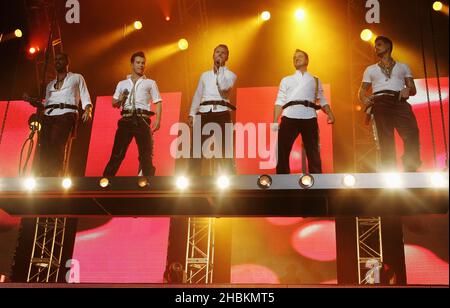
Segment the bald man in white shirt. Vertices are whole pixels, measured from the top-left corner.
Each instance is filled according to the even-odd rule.
[[[279,130],[278,137],[278,151],[277,174],[290,174],[290,166],[289,161],[292,148],[297,137],[301,134],[307,157],[308,163],[308,172],[311,174],[318,174],[322,173],[322,164],[320,155],[319,140],[319,130],[317,118],[317,110],[322,109],[327,115],[329,124],[335,124],[335,118],[331,109],[324,95],[322,85],[319,79],[310,74],[307,70],[309,62],[309,55],[304,51],[297,49],[294,54],[293,61],[296,70],[295,74],[287,77],[282,80],[275,105],[274,116],[273,129]],[[277,124],[281,115],[282,116],[281,123]]]
[[[360,100],[366,107],[368,113],[373,114],[379,142],[382,171],[391,172],[397,170],[395,139],[394,131],[397,130],[404,143],[403,167],[405,172],[416,172],[421,165],[419,134],[419,130],[416,118],[412,110],[412,106],[407,101],[410,96],[414,96],[417,92],[412,73],[408,65],[395,61],[392,57],[393,43],[388,37],[380,36],[376,39],[375,46],[375,52],[380,59],[379,63],[369,66],[364,73],[363,81],[359,93]],[[373,94],[367,94],[371,86]]]
[[[57,78],[49,83],[46,89],[46,95],[44,107],[45,109],[42,119],[42,128],[39,140],[39,147],[37,153],[38,170],[37,175],[45,177],[53,177],[64,176],[64,169],[67,145],[74,134],[77,126],[79,104],[80,100],[84,111],[82,118],[83,122],[89,122],[92,118],[92,105],[90,95],[85,81],[82,75],[69,72],[69,55],[62,53],[55,56],[55,66]]]
[[[220,126],[222,135],[219,139],[222,141],[215,146],[221,146],[221,153],[222,157],[215,158],[221,158],[218,171],[222,173],[234,173],[234,159],[228,157],[232,155],[232,149],[227,149],[226,144],[233,145],[233,140],[226,140],[227,135],[233,139],[233,132],[226,134],[226,129],[232,130],[232,117],[231,112],[236,110],[235,106],[231,104],[230,99],[237,77],[234,73],[229,70],[225,65],[229,58],[229,48],[225,45],[221,44],[214,49],[213,56],[214,65],[212,69],[202,74],[192,102],[189,118],[189,123],[192,128],[194,125],[194,118],[201,122],[201,132],[205,125],[211,123],[215,123]],[[202,134],[200,138],[202,146],[210,136]],[[200,173],[201,165],[197,159],[197,164],[195,173]],[[206,154],[202,152],[202,157]]]

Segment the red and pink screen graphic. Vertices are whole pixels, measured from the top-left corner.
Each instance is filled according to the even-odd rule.
[[[79,231],[76,237],[73,258],[79,262],[80,268],[80,283],[162,283],[166,264],[170,218],[116,218],[107,221],[79,220]],[[111,97],[99,97],[97,101],[86,171],[86,176],[101,176],[110,156],[113,145],[117,122],[120,118],[120,111],[111,107]],[[181,102],[181,93],[163,93],[163,119],[160,130],[154,134],[154,162],[157,176],[169,176],[175,173],[175,160],[170,154],[170,144],[176,137],[170,135],[170,127],[178,122]],[[117,176],[137,176],[139,167],[137,147],[133,140]]]
[[[413,110],[416,116],[420,132],[421,157],[423,163],[421,171],[433,170],[437,168],[441,170],[445,168],[446,153],[445,146],[449,141],[448,125],[449,123],[449,78],[440,78],[441,94],[439,95],[437,78],[428,79],[428,94],[427,93],[426,80],[422,79],[416,80],[417,91],[417,95],[408,99],[409,103],[413,106]],[[403,144],[397,134],[398,162],[403,152]],[[434,153],[436,153],[436,166],[435,163]],[[440,96],[442,99],[442,107],[440,103]],[[428,103],[428,95],[430,100],[430,106]],[[446,134],[446,139],[443,138]]]

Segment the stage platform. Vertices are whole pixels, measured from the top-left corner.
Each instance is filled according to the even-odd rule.
[[[25,217],[94,217],[107,216],[122,217],[171,216],[212,217],[320,217],[443,214],[448,213],[449,205],[448,173],[404,173],[402,174],[336,174],[314,175],[310,178],[302,179],[311,186],[300,185],[302,175],[271,175],[262,179],[260,175],[232,176],[220,182],[230,185],[226,188],[219,188],[216,177],[191,177],[184,180],[187,187],[180,189],[177,185],[178,177],[135,177],[103,179],[104,188],[100,186],[101,178],[71,178],[70,188],[62,188],[62,178],[38,178],[33,180],[20,178],[0,179],[0,208],[11,215]]]

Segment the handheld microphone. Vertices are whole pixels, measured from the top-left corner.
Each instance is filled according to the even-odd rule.
[[[122,107],[124,106],[127,99],[128,99],[129,91],[130,90],[126,89],[122,92],[122,97],[123,97],[121,102],[120,103]]]

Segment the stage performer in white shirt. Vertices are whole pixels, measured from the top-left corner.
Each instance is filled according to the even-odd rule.
[[[421,165],[419,133],[419,129],[416,118],[413,112],[412,107],[407,101],[411,96],[415,96],[417,92],[412,73],[408,65],[395,61],[392,57],[393,43],[389,38],[382,36],[378,36],[375,42],[375,51],[380,61],[376,64],[369,66],[364,73],[363,81],[359,93],[360,101],[365,105],[367,113],[374,118],[380,150],[381,166],[383,172],[393,172],[397,170],[395,139],[394,131],[397,130],[404,143],[403,167],[405,172],[416,172]],[[368,94],[369,87],[372,87],[372,94]]]
[[[322,173],[322,167],[319,144],[319,130],[317,118],[317,110],[322,109],[327,115],[329,124],[335,124],[335,118],[331,109],[324,95],[322,85],[319,79],[310,74],[307,70],[309,62],[309,55],[304,51],[297,49],[294,54],[293,61],[296,70],[295,74],[284,78],[281,82],[277,99],[275,103],[273,130],[279,130],[278,137],[278,151],[277,174],[290,174],[290,168],[289,161],[292,148],[297,137],[301,134],[308,162],[308,172],[311,174],[318,174]],[[278,124],[280,115],[282,116],[280,125]]]
[[[231,104],[230,100],[237,76],[225,66],[229,58],[229,50],[226,45],[222,44],[214,48],[213,57],[213,69],[205,72],[201,75],[192,103],[190,111],[189,122],[191,127],[199,125],[201,129],[197,130],[194,128],[194,138],[201,139],[201,146],[198,150],[200,151],[206,141],[214,136],[215,140],[214,146],[221,147],[220,151],[216,149],[214,153],[220,153],[220,157],[213,157],[220,159],[216,172],[223,174],[231,174],[235,172],[233,149],[233,132],[232,111],[236,110],[235,106]],[[216,136],[215,132],[205,135],[201,133],[201,136],[195,136],[198,132],[203,132],[204,126],[214,122],[220,126],[220,136]],[[197,163],[195,173],[201,174],[201,160],[196,159]],[[205,157],[204,151],[201,151],[198,156]],[[194,154],[194,158],[198,155]]]
[[[115,176],[125,156],[131,142],[134,138],[138,147],[140,168],[138,172],[145,176],[154,176],[156,171],[153,161],[153,133],[160,129],[160,125],[162,113],[162,99],[155,81],[145,76],[146,58],[144,52],[136,52],[131,57],[131,67],[132,73],[126,79],[119,82],[113,97],[112,107],[122,109],[121,113],[122,117],[118,122],[118,126],[115,137],[112,153],[103,175],[106,177]],[[155,115],[151,108],[152,103],[156,106],[156,118],[152,126],[151,117]]]
[[[44,113],[41,119],[42,128],[39,140],[39,144],[37,154],[38,169],[36,175],[44,177],[53,177],[64,176],[65,162],[67,146],[71,138],[75,135],[77,126],[79,105],[80,101],[84,112],[82,116],[83,123],[92,120],[92,103],[86,83],[82,75],[69,72],[69,55],[62,53],[55,55],[55,69],[57,74],[57,78],[49,83],[46,89],[46,94],[44,108]]]

